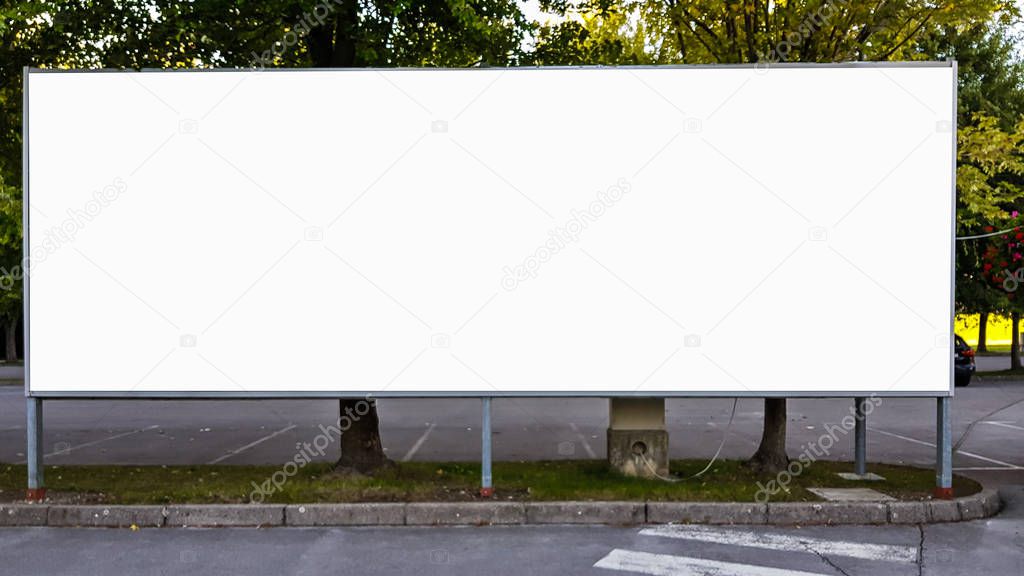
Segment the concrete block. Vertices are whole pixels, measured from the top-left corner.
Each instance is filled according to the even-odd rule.
[[[48,506],[40,504],[0,504],[0,526],[43,526],[47,524]]]
[[[767,520],[767,505],[754,503],[727,503],[713,502],[709,503],[691,502],[647,502],[646,522],[651,523],[690,523],[713,524],[764,524]]]
[[[986,517],[985,508],[985,500],[981,492],[970,496],[957,499],[956,501],[960,514],[962,520],[966,521],[978,519]]]
[[[888,509],[886,503],[852,502],[805,502],[801,503],[768,503],[768,524],[823,525],[860,524],[885,524],[888,520]]]
[[[152,505],[125,506],[113,505],[108,506],[98,505],[50,505],[46,524],[50,526],[128,527],[134,525],[140,527],[160,527],[164,525],[165,510],[162,506]]]
[[[663,429],[648,429],[644,430],[628,429],[623,430],[608,428],[607,433],[607,450],[609,467],[627,476],[650,478],[658,476],[666,477],[669,473],[668,432]]]
[[[522,524],[527,520],[523,504],[518,502],[440,502],[438,503],[410,503],[406,505],[405,514],[405,520],[407,525],[473,525],[496,524]]]
[[[999,513],[1002,508],[1002,499],[998,491],[994,489],[985,489],[981,492],[983,500],[983,504],[985,511],[985,516],[990,517]]]
[[[646,519],[646,507],[644,503],[634,502],[528,502],[526,506],[526,522],[530,524],[637,524],[644,523]]]
[[[960,521],[961,517],[958,505],[955,500],[932,500],[927,502],[929,514],[929,522],[953,522]]]
[[[187,526],[279,526],[284,524],[284,505],[228,504],[215,504],[211,505],[183,505],[169,506],[166,525],[170,527]]]
[[[339,503],[290,505],[285,507],[285,524],[291,526],[342,526],[365,525],[401,525],[405,523],[405,511],[406,505],[402,503],[353,503],[349,504]]]
[[[893,524],[920,524],[929,522],[929,517],[927,503],[922,501],[899,501],[888,503],[888,510],[889,514],[888,521]]]

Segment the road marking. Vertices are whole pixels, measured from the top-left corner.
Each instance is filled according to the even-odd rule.
[[[97,440],[81,444],[71,445],[68,448],[44,454],[44,457],[49,457],[55,455],[63,455],[79,449],[95,445],[120,438],[136,434],[142,432],[154,429],[160,427],[157,425],[152,425],[147,427],[138,429]]]
[[[1024,427],[1016,426],[1005,422],[993,421],[984,421],[981,423],[1012,429],[1020,431],[1024,431]]]
[[[815,573],[759,566],[661,554],[614,549],[606,556],[594,564],[595,568],[633,572],[655,576],[824,576],[820,573]]]
[[[288,426],[248,444],[247,444],[229,452],[209,462],[210,465],[218,463],[258,445],[279,435],[296,428],[297,425],[292,424]]]
[[[811,552],[824,556],[841,556],[869,560],[916,563],[918,555],[918,547],[883,544],[871,544],[785,535],[734,531],[697,526],[662,526],[640,530],[641,535],[657,536],[727,545],[759,548],[795,552]]]
[[[436,427],[436,423],[430,423],[424,432],[409,450],[401,459],[402,462],[408,462],[416,454],[432,431]]]
[[[997,467],[993,466],[994,467],[955,467],[951,469],[954,471],[1001,471],[1024,470],[1024,467],[1005,467],[1001,466]]]
[[[991,463],[1003,466],[1008,469],[1018,469],[1022,467],[1006,462],[983,456],[970,452],[960,450],[954,453],[970,457]],[[893,437],[914,443],[934,448],[937,446],[932,443],[893,433],[874,428],[869,428],[869,430],[885,435]]]
[[[570,421],[570,427],[576,435],[580,441],[584,448],[584,449],[590,458],[596,458],[596,454],[585,437],[581,432],[576,424]]]

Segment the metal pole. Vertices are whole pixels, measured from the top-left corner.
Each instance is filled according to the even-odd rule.
[[[42,501],[45,497],[45,491],[43,473],[43,452],[42,448],[43,426],[42,399],[29,397],[27,401],[26,409],[27,419],[27,452],[28,482],[27,499],[31,501]]]
[[[937,401],[936,424],[936,486],[933,493],[936,498],[947,499],[953,498],[952,477],[952,441],[951,418],[951,397],[938,397]]]
[[[866,419],[865,408],[866,398],[859,397],[855,399],[855,473],[859,476],[864,476],[866,473]]]
[[[481,461],[482,469],[481,486],[480,493],[482,497],[491,497],[494,493],[494,489],[492,483],[492,449],[491,426],[491,398],[485,396],[482,400],[482,454]]]

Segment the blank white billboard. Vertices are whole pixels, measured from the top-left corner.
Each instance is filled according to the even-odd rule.
[[[30,71],[26,83],[28,394],[40,396],[638,395],[815,396],[951,394],[952,263],[955,138],[955,64],[528,69],[91,72]]]

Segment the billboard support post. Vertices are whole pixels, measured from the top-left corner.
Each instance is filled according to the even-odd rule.
[[[949,499],[953,498],[952,477],[952,441],[951,418],[951,397],[937,397],[936,424],[936,485],[933,493],[936,498]]]
[[[45,492],[43,472],[43,458],[42,443],[43,429],[42,398],[28,397],[26,406],[27,424],[26,430],[27,434],[27,458],[28,488],[26,498],[30,501],[42,501],[45,497]]]
[[[862,477],[866,475],[866,419],[865,408],[866,398],[858,396],[855,400],[855,433],[854,437],[855,443],[855,474]]]
[[[482,426],[481,439],[482,443],[481,458],[481,486],[480,493],[482,497],[491,497],[494,493],[492,478],[492,446],[491,423],[491,397],[482,397]]]

